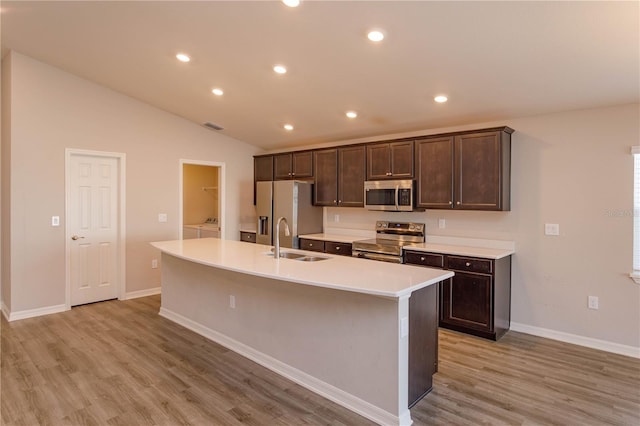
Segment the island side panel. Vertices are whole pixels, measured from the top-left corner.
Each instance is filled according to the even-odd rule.
[[[198,324],[232,339],[340,389],[400,418],[408,416],[406,389],[407,385],[406,366],[399,371],[398,366],[404,364],[400,357],[407,356],[407,339],[399,337],[399,316],[407,314],[400,313],[398,300],[345,291],[321,288],[239,273],[194,263],[162,253],[162,309],[183,316]],[[235,308],[230,308],[230,296],[235,296]],[[280,262],[293,261],[281,258]]]

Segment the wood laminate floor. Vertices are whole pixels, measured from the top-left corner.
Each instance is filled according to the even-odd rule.
[[[3,425],[270,425],[367,425],[371,422],[158,315],[160,295],[126,301],[112,301],[78,307],[68,312],[7,323],[3,317],[1,322],[0,420]],[[416,425],[640,425],[640,360],[512,332],[496,343],[457,333],[440,330],[440,370],[434,377],[434,390],[410,410]]]

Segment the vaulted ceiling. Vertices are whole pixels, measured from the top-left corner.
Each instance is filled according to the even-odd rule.
[[[640,102],[639,2],[473,2],[389,1],[304,1],[294,9],[278,1],[116,1],[47,2],[1,1],[2,56],[12,49],[197,123],[212,122],[225,128],[220,132],[266,150],[570,110]],[[379,43],[370,42],[366,35],[370,29],[381,29],[386,38]],[[183,63],[176,60],[176,53],[188,53],[192,61]],[[281,75],[272,71],[275,64],[286,65],[288,72]],[[444,94],[450,99],[444,104],[435,103],[434,96]],[[357,111],[358,117],[351,120],[344,115],[349,110]],[[222,88],[224,95],[212,95],[212,88]],[[293,130],[284,130],[283,124],[292,124]]]

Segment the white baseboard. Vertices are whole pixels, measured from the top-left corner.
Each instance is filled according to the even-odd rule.
[[[70,309],[64,304],[58,305],[39,308],[27,310],[12,312],[3,304],[2,309],[3,314],[8,321],[12,321],[35,317],[57,313],[64,312]]]
[[[4,301],[1,301],[0,304],[2,313],[6,320],[9,321],[10,316],[10,312],[9,308],[5,305]]]
[[[520,332],[546,338],[587,347],[636,358],[640,358],[640,348],[582,336],[528,325],[519,323],[511,322],[510,329],[514,331]]]
[[[123,300],[127,300],[136,298],[145,297],[153,295],[161,294],[161,287],[157,287],[155,288],[154,288],[142,290],[130,292],[127,292],[124,297]]]
[[[381,425],[394,425],[409,426],[412,422],[408,408],[399,416],[394,415],[336,387],[252,348],[227,336],[174,312],[161,307],[159,315],[177,323],[277,373],[310,390],[336,403]]]

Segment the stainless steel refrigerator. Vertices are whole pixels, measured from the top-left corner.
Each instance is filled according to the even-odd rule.
[[[312,205],[312,182],[288,180],[256,182],[256,201],[257,225],[256,242],[260,244],[273,245],[276,222],[280,217],[285,217],[289,225],[290,235],[286,237],[283,222],[280,227],[280,247],[299,248],[299,235],[318,233],[322,232],[323,226],[323,212],[322,207]]]

